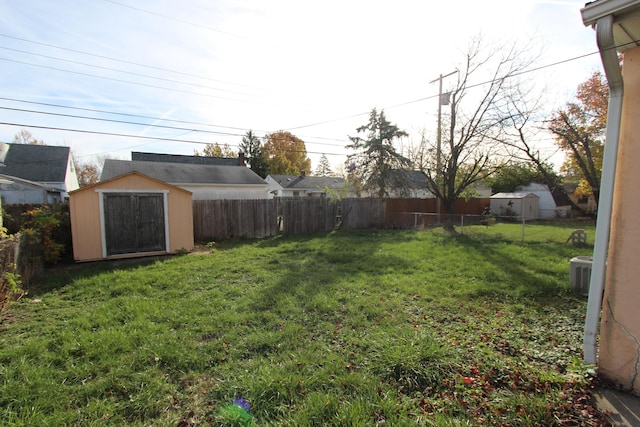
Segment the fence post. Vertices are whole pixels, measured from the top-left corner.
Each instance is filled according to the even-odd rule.
[[[521,242],[524,243],[525,233],[525,217],[526,216],[522,215],[522,233]]]

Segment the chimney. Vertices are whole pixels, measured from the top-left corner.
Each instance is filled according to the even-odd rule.
[[[239,152],[238,155],[238,166],[246,166],[245,159],[245,155],[243,152]]]
[[[303,177],[307,176],[306,175],[306,171],[305,170],[301,170],[300,172],[300,176]]]

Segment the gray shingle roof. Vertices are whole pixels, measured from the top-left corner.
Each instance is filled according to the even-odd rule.
[[[238,166],[239,159],[235,158],[224,158],[200,156],[179,155],[171,154],[152,153],[140,152],[131,152],[131,161],[149,161],[153,162],[176,163],[196,164],[207,165],[217,165]]]
[[[395,169],[390,171],[392,179],[393,180],[400,183],[405,183],[411,188],[416,189],[427,188],[428,180],[426,175],[423,171],[417,170],[413,170]]]
[[[141,161],[130,161],[106,159],[100,180],[110,179],[123,174],[135,171],[161,181],[176,185],[185,184],[214,184],[237,185],[266,185],[265,181],[248,168],[235,166],[207,165],[200,165],[177,163],[149,162]]]
[[[339,189],[343,188],[345,184],[345,179],[338,177],[326,177],[306,176],[284,175],[270,175],[281,187],[291,189],[322,189],[326,188],[333,189]]]
[[[23,144],[7,144],[8,148],[2,169],[2,174],[13,176],[35,182],[64,182],[66,177],[67,167],[70,156],[70,147]]]

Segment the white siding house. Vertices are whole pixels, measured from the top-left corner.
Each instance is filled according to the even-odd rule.
[[[328,191],[337,193],[344,197],[356,197],[355,192],[345,179],[338,177],[325,177],[307,176],[303,174],[298,176],[294,175],[268,175],[265,180],[268,185],[270,198],[277,197],[326,197]]]
[[[0,191],[3,204],[52,204],[63,201],[65,192],[63,190],[15,177],[0,175]]]
[[[23,180],[24,188],[26,192],[21,198],[27,199],[33,196],[34,187],[28,183],[39,184],[46,190],[52,188],[60,192],[61,199],[68,198],[68,193],[79,188],[75,167],[69,147],[26,144],[14,144],[0,143],[0,163],[4,163],[1,172],[11,180],[14,177]],[[38,203],[48,203],[42,199]],[[18,187],[14,187],[14,191],[18,191]]]

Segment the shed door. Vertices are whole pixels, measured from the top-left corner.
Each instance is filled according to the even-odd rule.
[[[139,193],[133,194],[115,194],[104,194],[104,204],[105,232],[107,255],[112,255],[143,252],[166,251],[164,212],[164,199],[162,194],[143,194]]]

